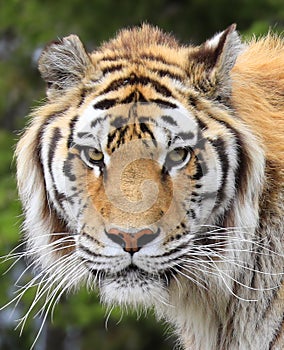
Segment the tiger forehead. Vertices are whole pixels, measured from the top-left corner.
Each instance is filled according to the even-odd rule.
[[[178,54],[185,50],[174,37],[148,25],[143,25],[140,29],[136,28],[136,30],[122,30],[116,38],[102,45],[100,49],[97,53],[96,59],[97,63],[104,65],[105,64],[110,64],[119,60],[120,60],[123,66],[124,58],[127,62],[140,63],[142,59],[146,63],[152,64],[156,63],[162,66],[163,64],[170,65],[174,68],[180,68],[184,63],[184,55]]]
[[[108,135],[107,142],[107,149],[112,152],[117,148],[127,142],[133,141],[139,139],[144,139],[142,140],[148,139],[152,140],[153,144],[157,147],[157,142],[155,137],[153,128],[156,124],[154,120],[146,117],[142,117],[138,118],[135,122],[129,123],[128,119],[119,116],[112,120],[110,124],[112,128]]]

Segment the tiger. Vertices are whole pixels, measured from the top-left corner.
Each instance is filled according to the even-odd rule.
[[[271,33],[258,39],[242,40],[234,24],[199,45],[182,44],[173,36],[150,24],[123,29],[114,38],[88,53],[78,36],[73,34],[51,43],[43,49],[38,65],[40,73],[47,86],[45,101],[31,112],[29,124],[18,142],[16,150],[18,188],[25,218],[23,226],[28,254],[38,273],[27,287],[38,285],[42,288],[35,297],[34,306],[43,295],[47,295],[45,305],[48,310],[66,292],[83,286],[98,293],[102,304],[111,307],[153,310],[157,318],[166,321],[174,330],[183,349],[206,350],[284,349],[283,209],[284,91],[284,46],[282,36]]]

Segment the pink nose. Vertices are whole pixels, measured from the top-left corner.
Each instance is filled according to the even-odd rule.
[[[118,229],[113,228],[106,232],[106,233],[109,238],[114,242],[122,247],[125,251],[130,253],[132,255],[136,252],[140,250],[143,246],[152,241],[159,235],[159,229],[155,234],[152,230],[148,229],[144,229],[134,233],[128,233]]]

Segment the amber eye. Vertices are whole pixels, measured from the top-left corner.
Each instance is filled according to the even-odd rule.
[[[189,151],[187,148],[179,147],[178,147],[169,152],[166,159],[166,166],[169,168],[175,167],[181,165],[187,160],[189,159]]]
[[[99,165],[103,164],[103,162],[104,156],[102,152],[94,148],[85,148],[84,150],[83,157],[85,161],[88,165]]]

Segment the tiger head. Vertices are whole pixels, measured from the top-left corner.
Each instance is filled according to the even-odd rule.
[[[49,45],[40,56],[39,69],[48,86],[46,103],[33,112],[32,122],[19,142],[17,149],[18,185],[26,216],[25,229],[29,248],[46,274],[54,276],[54,281],[67,289],[85,280],[99,288],[104,302],[147,306],[168,301],[171,288],[183,276],[198,283],[202,280],[195,269],[202,260],[208,264],[218,256],[216,250],[229,246],[229,227],[245,226],[254,221],[257,209],[256,200],[261,172],[257,167],[262,156],[261,149],[246,146],[252,137],[240,119],[235,116],[230,104],[231,83],[230,72],[241,49],[240,41],[233,25],[199,47],[181,46],[171,37],[152,27],[145,25],[140,28],[122,31],[116,38],[88,55],[77,36],[72,35]],[[245,194],[248,198],[245,206],[243,200]]]

